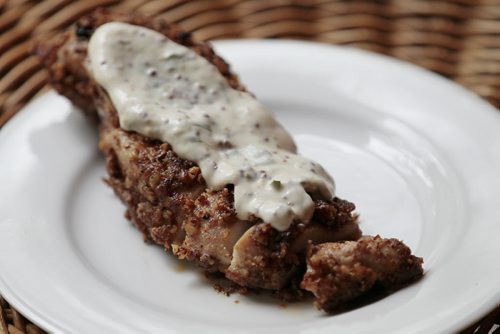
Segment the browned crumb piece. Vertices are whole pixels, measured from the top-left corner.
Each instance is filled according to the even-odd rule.
[[[229,280],[222,274],[218,272],[205,272],[205,277],[209,280],[213,287],[215,291],[224,295],[229,296],[235,293],[242,295],[247,295],[251,293],[251,289],[237,284]]]
[[[423,274],[422,259],[411,255],[410,249],[400,241],[395,239],[384,239],[377,237],[364,237],[357,241],[351,241],[331,243],[325,243],[310,247],[308,252],[307,271],[301,284],[302,288],[315,293],[317,307],[326,311],[331,311],[343,303],[353,299],[368,291],[376,284],[389,288],[393,288],[417,278]]]

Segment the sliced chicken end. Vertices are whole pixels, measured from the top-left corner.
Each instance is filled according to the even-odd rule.
[[[410,249],[401,241],[394,239],[384,239],[376,235],[375,237],[364,237],[357,241],[327,243],[311,246],[308,251],[307,260],[307,271],[301,283],[302,288],[315,294],[317,307],[326,311],[332,311],[338,306],[363,294],[377,284],[387,288],[396,288],[419,277],[423,274],[422,259],[412,255]]]
[[[225,276],[241,285],[260,288],[278,290],[284,288],[289,282],[291,277],[297,275],[303,270],[305,263],[305,251],[308,244],[314,244],[327,241],[348,240],[357,240],[361,233],[356,222],[352,220],[341,225],[329,226],[323,225],[313,222],[309,224],[296,226],[287,233],[278,232],[268,224],[258,224],[246,231],[234,246],[231,264]]]

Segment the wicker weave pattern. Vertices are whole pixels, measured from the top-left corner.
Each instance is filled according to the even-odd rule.
[[[4,123],[25,103],[45,85],[45,75],[29,52],[32,37],[41,34],[50,35],[69,25],[79,16],[99,6],[111,6],[121,10],[131,10],[165,18],[170,21],[181,23],[185,29],[194,31],[197,38],[203,40],[223,38],[299,38],[358,47],[395,56],[428,68],[456,80],[487,99],[496,106],[500,107],[500,2],[496,0],[457,0],[453,1],[409,0],[366,1],[284,0],[267,1],[263,0],[200,0],[196,1],[166,0],[147,1],[135,0],[95,0],[91,1],[49,0],[43,2],[26,0],[0,0],[0,55],[0,126]]]
[[[495,107],[500,107],[500,0],[312,0],[191,0],[47,0],[43,1],[25,0],[0,0],[0,127],[22,107],[31,98],[45,88],[46,76],[35,59],[30,54],[32,39],[36,36],[50,36],[71,24],[76,18],[100,6],[107,6],[124,11],[133,11],[163,18],[172,22],[178,22],[187,30],[194,31],[195,37],[201,40],[228,38],[297,38],[353,46],[398,57],[430,69],[453,79],[490,101]],[[0,332],[17,333],[41,333],[39,329],[27,321],[0,297]],[[498,310],[482,321],[482,330],[486,332],[496,322],[500,322]],[[472,332],[477,324],[466,330]]]

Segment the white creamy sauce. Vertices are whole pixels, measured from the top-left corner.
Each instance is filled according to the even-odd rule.
[[[231,88],[215,66],[190,49],[176,43],[157,32],[143,27],[123,23],[113,22],[100,26],[91,37],[88,49],[91,70],[96,80],[107,92],[118,113],[121,127],[169,143],[178,156],[198,164],[208,187],[215,190],[234,184],[234,205],[239,219],[248,220],[253,216],[258,217],[280,231],[286,230],[295,219],[306,222],[311,219],[314,209],[313,201],[310,195],[328,200],[334,198],[334,181],[320,165],[296,154],[296,148],[292,138],[267,109],[251,95]]]

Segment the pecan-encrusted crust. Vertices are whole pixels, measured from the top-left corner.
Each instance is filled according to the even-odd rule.
[[[389,289],[395,288],[416,278],[423,274],[422,259],[412,255],[410,249],[400,241],[395,239],[384,239],[376,237],[364,237],[356,241],[349,241],[333,243],[327,243],[311,246],[308,251],[307,271],[301,284],[303,288],[313,292],[317,298],[316,303],[317,307],[331,312],[340,305],[361,295],[369,290],[376,284]]]
[[[194,42],[189,33],[184,32],[176,25],[131,14],[120,14],[99,10],[79,20],[75,26],[67,32],[51,40],[39,43],[35,51],[49,72],[50,83],[58,92],[67,97],[98,123],[100,134],[99,147],[105,158],[109,177],[106,181],[127,207],[126,217],[132,221],[143,234],[145,240],[161,245],[179,258],[194,261],[207,272],[220,273],[243,287],[281,291],[299,290],[299,284],[306,269],[306,250],[308,245],[343,240],[356,240],[362,235],[352,211],[356,208],[352,203],[336,198],[331,201],[316,200],[314,218],[309,222],[295,221],[287,231],[280,232],[259,220],[243,221],[237,218],[233,205],[233,190],[231,184],[220,190],[208,190],[198,166],[192,162],[178,157],[169,144],[121,129],[117,113],[106,93],[95,81],[87,66],[87,43],[95,29],[106,22],[119,21],[143,26],[157,31],[178,43],[189,47],[212,63],[235,89],[245,90],[225,61],[215,54],[209,44]],[[284,293],[281,295],[303,295],[304,290],[297,294]],[[312,291],[317,295],[322,292]]]

